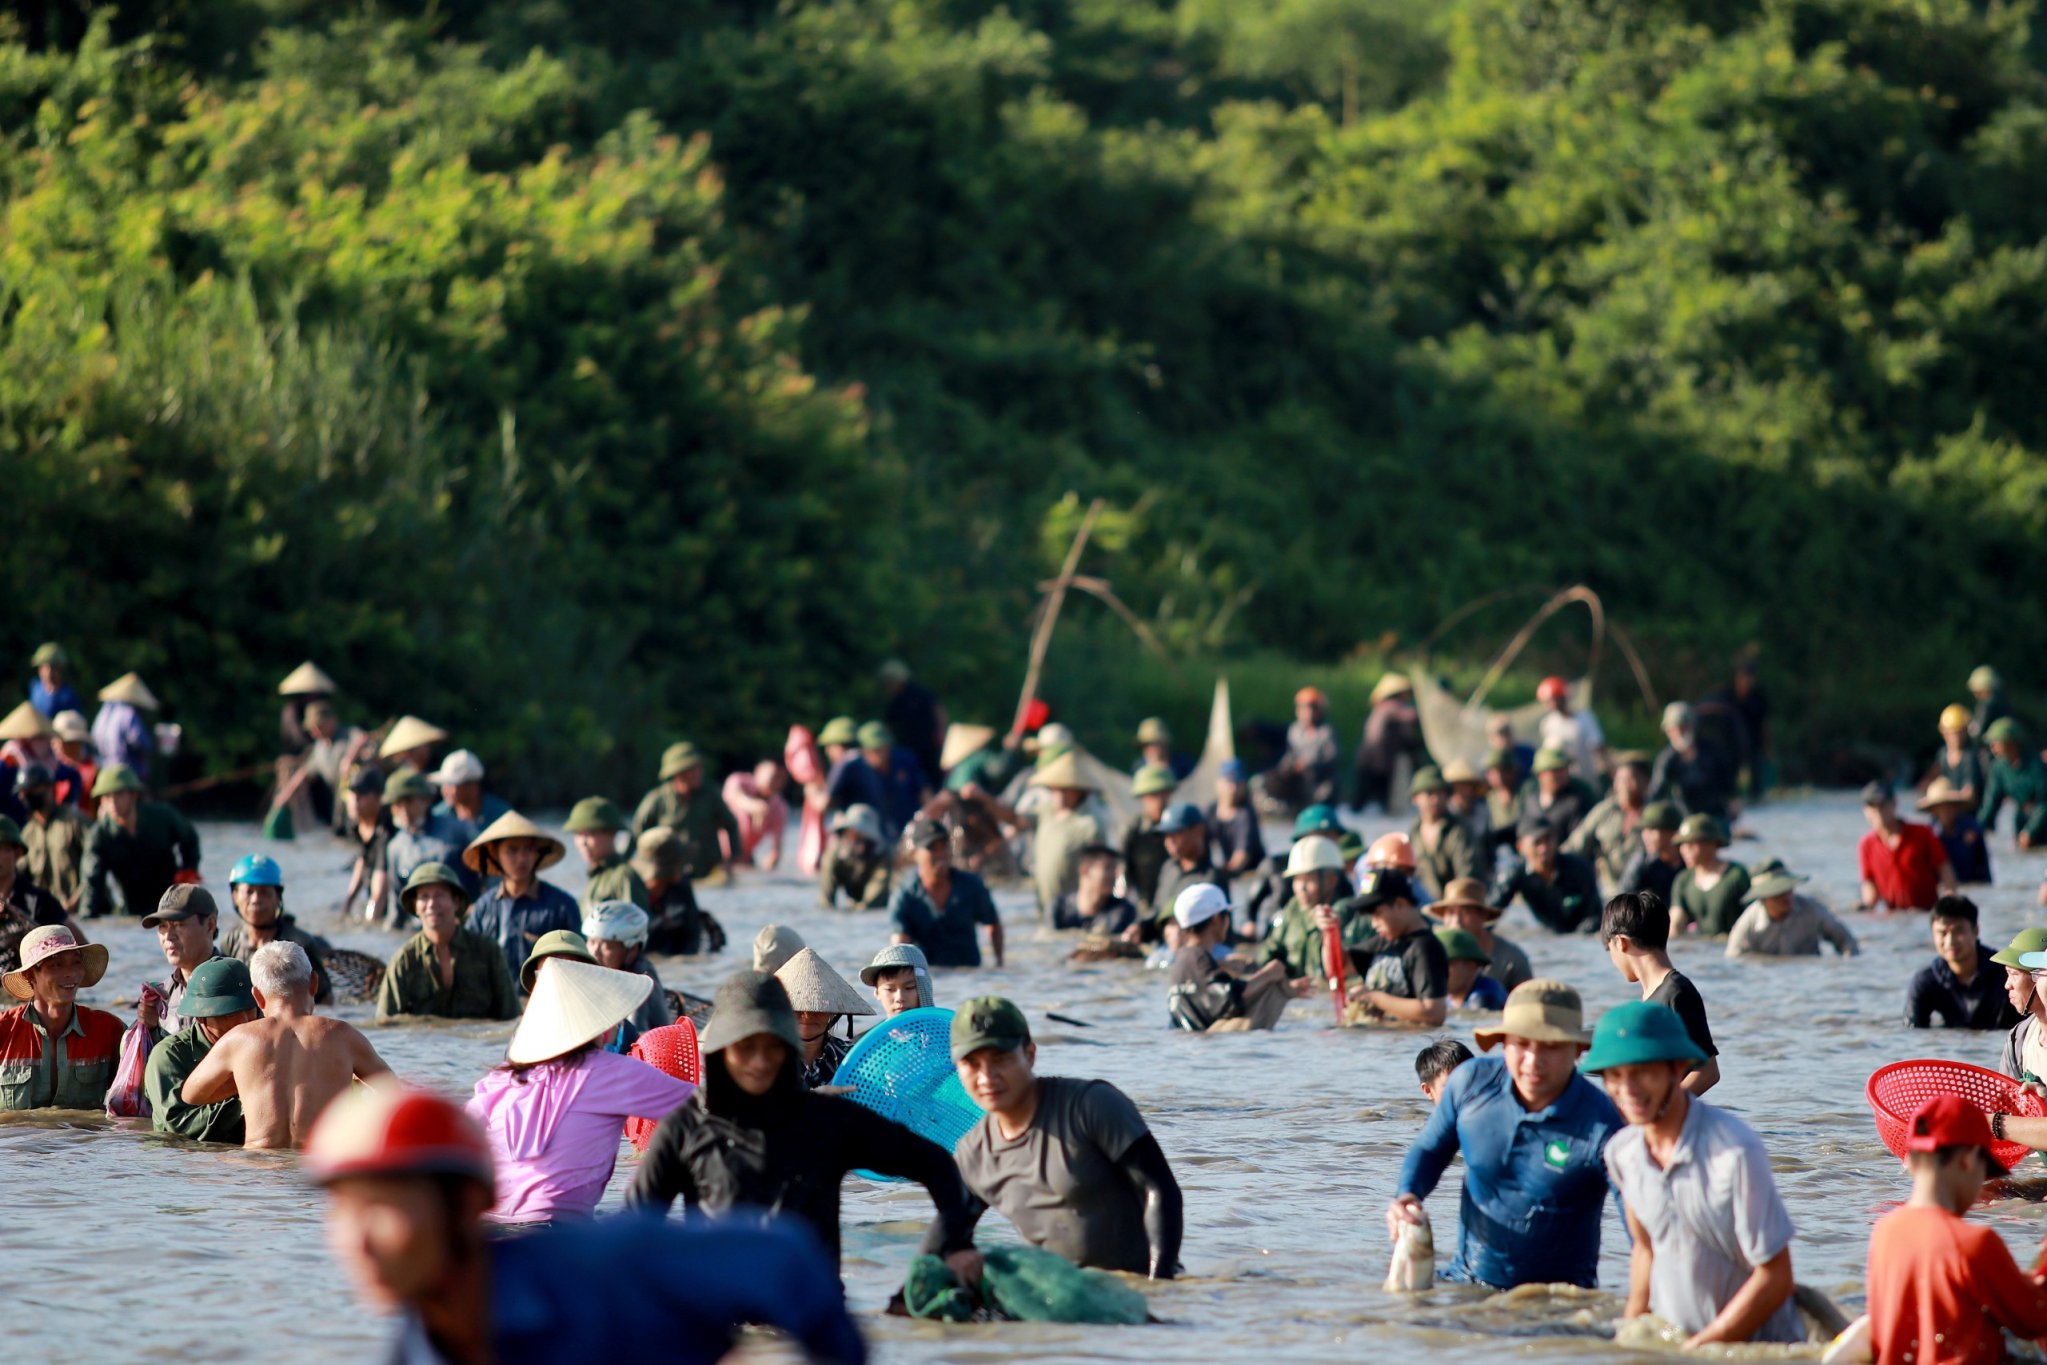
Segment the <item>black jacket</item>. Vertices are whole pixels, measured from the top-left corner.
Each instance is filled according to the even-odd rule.
[[[803,1091],[798,1061],[793,1053],[772,1091],[761,1097],[748,1096],[730,1079],[720,1053],[703,1058],[704,1083],[695,1096],[661,1121],[626,1194],[626,1206],[666,1211],[679,1196],[687,1207],[721,1217],[742,1206],[802,1218],[839,1262],[840,1183],[848,1172],[861,1168],[923,1184],[938,1209],[940,1255],[972,1247],[974,1219],[968,1193],[948,1151],[852,1100]]]

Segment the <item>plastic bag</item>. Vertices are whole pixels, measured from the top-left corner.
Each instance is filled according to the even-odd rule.
[[[104,1099],[105,1112],[109,1117],[146,1118],[151,1117],[151,1108],[146,1096],[144,1082],[147,1059],[152,1042],[149,1029],[144,1025],[139,1010],[137,1018],[125,1031],[117,1071]],[[153,984],[145,982],[142,987],[142,1001],[145,1006],[153,1001],[160,1012],[167,1006],[166,998]]]

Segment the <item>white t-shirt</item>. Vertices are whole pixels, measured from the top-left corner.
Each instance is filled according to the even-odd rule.
[[[1597,754],[1605,742],[1601,728],[1594,715],[1588,710],[1574,712],[1568,715],[1552,710],[1542,716],[1539,727],[1540,747],[1559,750],[1570,758],[1574,774],[1587,782],[1596,784],[1599,780]]]

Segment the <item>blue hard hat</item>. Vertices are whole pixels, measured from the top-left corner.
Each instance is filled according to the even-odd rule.
[[[234,864],[229,877],[229,885],[249,885],[274,887],[282,889],[284,885],[280,867],[272,858],[261,854],[250,854],[244,856]]]

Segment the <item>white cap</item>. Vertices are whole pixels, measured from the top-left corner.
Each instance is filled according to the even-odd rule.
[[[485,775],[485,768],[476,754],[466,749],[460,749],[449,753],[436,771],[428,775],[427,780],[437,786],[457,786],[482,780]]]
[[[1172,912],[1175,919],[1183,928],[1190,929],[1198,927],[1218,915],[1227,914],[1232,907],[1227,894],[1222,888],[1211,883],[1201,883],[1185,889],[1176,897]]]

